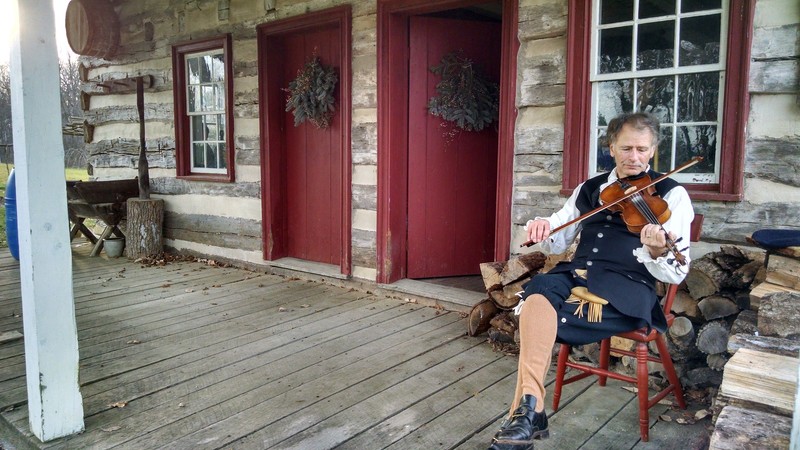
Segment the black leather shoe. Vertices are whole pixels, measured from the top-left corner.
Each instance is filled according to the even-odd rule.
[[[519,406],[508,420],[506,420],[501,428],[493,438],[493,442],[489,450],[532,450],[534,439],[544,439],[549,437],[548,424],[547,417],[545,411],[539,413],[535,413],[536,399],[533,395],[525,394],[522,398]]]

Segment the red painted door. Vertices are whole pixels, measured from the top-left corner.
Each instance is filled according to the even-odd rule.
[[[430,71],[430,67],[438,65],[444,55],[453,51],[462,51],[464,56],[472,60],[480,72],[493,81],[499,80],[501,23],[422,17],[412,17],[410,21],[408,207],[408,252],[407,271],[409,279],[474,274],[479,273],[479,264],[493,259],[498,134],[492,125],[479,132],[462,131],[450,138],[446,134],[453,127],[443,128],[441,119],[427,112],[428,100],[436,94],[435,87],[441,78]]]
[[[343,152],[341,146],[341,121],[337,110],[329,127],[321,129],[307,121],[295,127],[293,114],[286,111],[284,118],[285,192],[286,198],[287,256],[324,263],[339,265],[342,257],[342,207],[343,185],[341,176]],[[325,28],[316,31],[287,36],[283,42],[283,65],[284,87],[296,77],[298,72],[311,57],[317,55],[325,68],[340,60],[339,28]],[[340,98],[337,82],[336,99]]]

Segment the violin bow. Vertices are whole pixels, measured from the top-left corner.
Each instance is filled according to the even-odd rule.
[[[693,158],[686,163],[659,177],[653,180],[649,183],[636,189],[613,201],[602,205],[566,223],[561,225],[550,231],[549,236],[559,231],[596,214],[610,207],[620,203],[662,181],[668,177],[674,174],[684,170],[702,161],[703,157],[698,156]],[[532,241],[528,241],[520,245],[520,247],[530,247],[536,243]]]

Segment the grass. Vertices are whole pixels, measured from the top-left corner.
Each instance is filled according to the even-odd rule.
[[[5,201],[0,202],[0,248],[8,247],[6,229],[6,220]],[[84,181],[88,180],[89,176],[85,169],[79,168],[67,168],[65,172],[66,179],[71,180],[80,180]],[[13,166],[4,164],[0,164],[0,197],[5,198],[6,185],[8,179],[9,173]]]

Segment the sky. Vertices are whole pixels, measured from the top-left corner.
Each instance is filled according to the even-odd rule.
[[[10,8],[0,14],[0,64],[7,64],[9,60],[10,56],[11,39],[17,29],[16,16],[16,0],[6,0],[1,2],[12,7],[14,12],[12,14]],[[53,0],[58,47],[60,56],[62,59],[68,56],[75,58],[76,54],[72,53],[67,41],[64,23],[65,13],[69,0]]]

